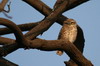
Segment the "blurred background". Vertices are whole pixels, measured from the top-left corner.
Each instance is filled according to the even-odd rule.
[[[100,55],[99,50],[100,52],[100,47],[99,43],[100,39],[99,36],[100,38],[100,19],[99,21],[100,17],[100,0],[90,0],[90,1],[83,4],[79,6],[64,13],[62,14],[69,18],[75,19],[78,23],[78,25],[80,25],[84,32],[85,41],[84,56],[91,61],[94,65],[95,66],[99,66],[100,64]],[[64,54],[61,56],[56,55],[56,53],[55,51],[45,52],[47,51],[42,51],[35,49],[26,50],[22,49],[18,49],[18,50],[6,56],[5,58],[19,65],[20,66],[41,66],[39,65],[44,66],[65,66],[64,61],[69,60],[69,57],[65,54]],[[11,10],[9,14],[7,15],[12,16],[12,20],[11,18],[10,20],[17,24],[22,24],[26,23],[33,22],[41,21],[44,17],[43,15],[33,8],[21,0],[11,0]],[[61,26],[59,24],[55,23],[48,31],[44,32],[42,36],[41,35],[37,37],[47,40],[56,40],[58,36],[59,32],[61,28]],[[56,1],[57,0],[40,0],[42,1],[50,7],[53,8],[53,6]],[[14,35],[12,34],[8,34],[10,35],[3,35],[3,37],[7,37],[15,39]],[[6,18],[3,13],[0,13],[0,17]],[[0,0],[1,3],[2,0]],[[4,8],[7,9],[7,7]],[[2,27],[1,24],[0,27]],[[22,32],[25,33],[27,32]]]

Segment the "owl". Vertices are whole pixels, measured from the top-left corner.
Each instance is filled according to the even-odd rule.
[[[62,40],[69,41],[72,43],[76,40],[77,34],[77,25],[75,20],[71,19],[66,19],[68,20],[65,20],[62,27],[58,37],[58,40]],[[63,51],[59,51],[58,49],[57,54],[58,55],[60,55],[60,57],[63,53]]]

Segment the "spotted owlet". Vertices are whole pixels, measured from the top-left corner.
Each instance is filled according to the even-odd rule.
[[[65,20],[61,29],[60,33],[58,37],[58,40],[62,39],[63,40],[67,40],[71,42],[72,43],[76,40],[77,32],[77,25],[75,20],[71,19],[66,19],[68,20]],[[59,51],[58,49],[57,54],[61,56],[63,53],[63,51]]]

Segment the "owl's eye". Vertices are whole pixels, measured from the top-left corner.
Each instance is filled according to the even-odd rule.
[[[71,24],[75,24],[75,22],[71,22]]]
[[[75,22],[65,22],[64,24],[70,25],[75,24]]]
[[[70,22],[66,22],[65,24],[72,24]]]

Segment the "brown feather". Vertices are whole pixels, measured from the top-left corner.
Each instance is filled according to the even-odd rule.
[[[63,39],[61,40],[69,41],[73,43],[76,39],[77,33],[77,25],[75,20],[71,19],[66,19],[68,20],[65,20],[63,25],[59,34],[58,39]],[[59,51],[58,49],[57,54],[61,56],[63,53],[63,51]]]

